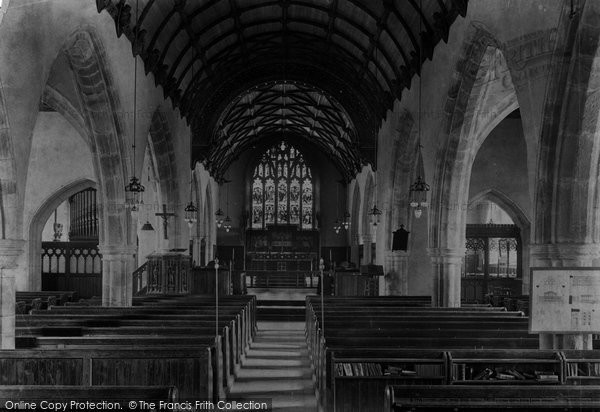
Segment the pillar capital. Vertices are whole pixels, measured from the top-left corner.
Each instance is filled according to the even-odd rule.
[[[595,266],[600,264],[600,244],[596,243],[556,243],[552,244],[532,244],[530,247],[530,254],[533,265],[552,266],[556,267],[567,266]]]
[[[137,254],[137,246],[133,245],[99,245],[99,251],[102,255],[102,259],[106,261],[128,259],[132,257]]]
[[[461,264],[464,257],[465,252],[465,248],[428,248],[427,251],[432,260],[432,263],[437,264]]]

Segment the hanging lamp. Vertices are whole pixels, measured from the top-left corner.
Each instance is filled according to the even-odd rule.
[[[373,227],[376,227],[380,222],[380,217],[382,213],[377,207],[375,202],[372,208],[369,213],[371,219],[371,223]]]
[[[184,209],[184,219],[187,223],[190,230],[197,221],[198,208],[196,206],[193,201],[193,194],[194,174],[194,170],[192,168],[190,178],[190,200]],[[191,79],[194,80],[194,67],[195,59],[194,52],[195,48],[192,48],[192,65],[191,69],[192,71],[192,75]]]
[[[150,222],[147,220],[145,224],[142,226],[141,230],[144,231],[154,231],[154,229]]]
[[[342,223],[339,218],[339,213],[338,216],[335,221],[334,224],[333,229],[336,234],[339,234],[342,228]],[[339,207],[339,185],[336,185],[336,214]]]
[[[231,223],[232,221],[229,215],[229,194],[228,196],[229,191],[229,187],[227,185],[226,198],[226,205],[227,215],[224,220],[223,222],[223,226],[226,232],[230,231],[232,227]]]
[[[192,172],[192,176],[190,180],[190,201],[184,209],[184,219],[187,223],[190,230],[197,221],[197,217],[198,209],[195,205],[193,201],[193,169]]]
[[[419,175],[414,183],[410,185],[409,192],[410,206],[414,211],[414,215],[417,219],[421,217],[424,209],[428,207],[427,194],[430,190],[430,187],[423,178]],[[423,44],[422,42],[423,36],[421,36],[421,41],[419,51],[419,86],[418,109],[418,139],[417,152],[415,156],[415,165],[418,165],[419,154],[419,150],[422,146],[420,145],[421,139],[421,134],[422,126],[421,121],[422,99],[422,87],[423,67],[422,50]],[[419,35],[422,31],[422,18],[419,21]]]
[[[136,165],[136,135],[137,103],[137,57],[134,51],[134,85],[133,108],[133,135],[132,139],[133,165],[133,172],[128,185],[125,186],[126,198],[126,207],[130,208],[132,215],[136,214],[139,210],[139,205],[143,202],[142,195],[145,190],[145,188],[140,181],[135,175]],[[138,12],[139,0],[136,0],[136,23],[135,31],[136,33],[135,38],[137,42],[139,29],[138,20]]]

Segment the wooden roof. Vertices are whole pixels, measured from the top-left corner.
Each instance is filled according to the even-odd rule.
[[[271,94],[283,80],[313,89],[306,96],[320,95],[337,113],[334,117],[347,117],[354,130],[336,139],[345,146],[340,153],[333,153],[347,176],[356,174],[356,161],[375,165],[377,131],[382,118],[405,87],[410,86],[412,76],[419,73],[423,60],[432,58],[434,47],[441,40],[447,41],[450,26],[459,14],[465,16],[468,0],[96,0],[98,11],[107,10],[114,19],[118,37],[124,34],[131,40],[134,55],[141,55],[147,73],[152,72],[158,85],[162,85],[164,93],[190,122],[193,131],[192,160],[221,165],[211,168],[216,175],[222,174],[229,160],[221,160],[223,144],[214,139],[231,137],[219,130],[225,110],[231,110],[231,103],[243,95],[250,96],[258,89],[268,94],[261,85],[271,84]],[[310,123],[315,111],[314,105],[309,111],[296,110],[284,112],[302,124]],[[323,127],[339,127],[324,119]],[[297,103],[296,97],[277,99],[282,103],[291,99]],[[344,163],[342,157],[349,153],[350,161]],[[318,134],[315,128],[309,128],[313,134]],[[275,117],[282,109],[273,111]]]

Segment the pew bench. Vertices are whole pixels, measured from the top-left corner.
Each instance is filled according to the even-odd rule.
[[[229,355],[230,351],[227,343],[223,343],[220,336],[190,336],[174,338],[173,336],[134,336],[126,337],[116,336],[70,337],[32,337],[27,343],[27,349],[35,349],[44,351],[53,350],[101,350],[105,349],[118,350],[132,348],[139,350],[144,350],[148,348],[155,348],[168,349],[174,352],[179,351],[180,347],[196,348],[199,350],[208,347],[210,351],[213,386],[213,399],[223,399],[232,382],[230,359]],[[26,349],[21,346],[23,341],[17,340],[17,348]]]
[[[502,411],[506,410],[531,411],[559,410],[564,411],[596,411],[600,409],[600,386],[520,386],[514,385],[501,387],[492,385],[477,386],[431,385],[396,385],[385,388],[385,412],[424,411],[452,411],[471,410]]]
[[[213,374],[211,352],[208,346],[182,347],[175,351],[170,348],[130,348],[88,348],[84,350],[0,350],[0,362],[2,373],[0,377],[0,388],[17,385],[26,385],[40,387],[47,385],[73,386],[88,390],[100,387],[113,386],[123,387],[130,386],[177,386],[181,398],[214,399]]]

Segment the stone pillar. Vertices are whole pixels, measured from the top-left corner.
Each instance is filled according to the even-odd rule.
[[[100,245],[100,252],[102,255],[102,302],[103,306],[132,306],[132,275],[135,270],[135,261],[136,247],[128,245],[120,245],[116,246],[108,245]]]
[[[359,249],[361,246],[360,244],[361,240],[361,236],[359,235],[354,235],[352,239],[351,240],[350,257],[350,261],[358,266],[359,262],[359,256],[360,254]]]
[[[429,249],[428,252],[431,257],[433,266],[433,280],[432,303],[433,307],[460,307],[461,303],[461,276],[462,260],[464,256],[464,249],[437,249]]]
[[[192,262],[195,262],[195,266],[200,266],[201,264],[202,258],[201,254],[202,250],[201,245],[201,239],[199,236],[195,235],[192,238]]]
[[[387,295],[408,295],[408,265],[409,253],[406,251],[387,251],[386,254],[386,290]]]
[[[373,241],[373,237],[369,234],[370,235],[364,235],[362,236],[363,242],[363,260],[362,264],[365,265],[370,264],[372,260],[372,247],[371,245]]]
[[[535,244],[530,246],[530,259],[532,267],[585,267],[598,266],[600,263],[600,245],[596,244],[582,243],[568,243],[566,244]],[[548,334],[539,334],[540,349],[572,349],[576,350],[589,349],[593,349],[592,344],[592,335],[584,333],[582,334]],[[529,277],[529,274],[522,274]]]
[[[0,346],[1,349],[15,349],[15,312],[16,302],[15,275],[17,266],[17,262],[24,249],[24,240],[8,240],[2,239],[0,242],[0,331],[1,335]]]

